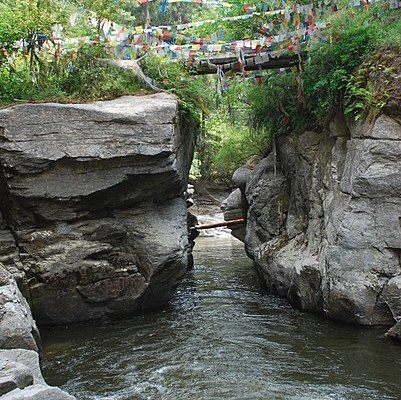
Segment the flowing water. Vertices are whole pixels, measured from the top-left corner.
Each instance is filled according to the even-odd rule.
[[[342,399],[401,399],[401,348],[383,338],[383,329],[362,329],[331,322],[319,317],[293,310],[282,300],[264,293],[250,262],[246,257],[241,243],[229,238],[198,238],[195,250],[195,268],[180,286],[169,308],[100,327],[81,327],[43,331],[43,360],[44,374],[49,384],[61,386],[79,399],[99,399],[128,400],[142,399],[173,400],[215,400]]]

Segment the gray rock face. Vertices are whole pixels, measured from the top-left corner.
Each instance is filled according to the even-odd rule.
[[[0,252],[0,256],[8,270],[19,276],[20,285],[30,302],[37,324],[59,324],[105,318],[131,313],[146,308],[158,306],[168,301],[177,282],[186,270],[190,247],[188,243],[186,202],[184,196],[193,148],[192,138],[180,126],[178,119],[178,103],[176,97],[165,93],[139,97],[127,96],[115,100],[82,105],[41,104],[19,105],[0,111],[0,184],[1,208],[4,222],[0,231],[0,240],[7,244],[8,251]]]
[[[45,383],[40,370],[38,350],[40,346],[40,339],[36,324],[32,317],[30,309],[11,274],[0,265],[0,395],[1,399],[24,399],[28,400],[39,399],[75,399],[57,388],[51,388]]]
[[[401,316],[401,143],[401,125],[390,116],[382,115],[371,125],[366,123],[347,129],[341,123],[333,123],[329,134],[306,132],[298,137],[294,135],[280,139],[277,145],[277,163],[272,155],[261,161],[241,189],[247,200],[247,224],[245,242],[247,251],[271,291],[287,298],[295,306],[306,310],[320,312],[331,318],[366,325],[398,325],[389,332],[389,336],[399,337]],[[243,166],[238,176],[246,176]]]
[[[19,348],[38,351],[40,341],[39,333],[27,302],[20,292],[14,279],[10,273],[3,268],[0,263],[0,348],[5,349]]]
[[[252,177],[246,185],[245,194],[249,207],[247,218],[247,223],[256,227],[254,230],[247,229],[245,239],[247,253],[253,258],[253,253],[252,248],[260,243],[264,243],[276,236],[281,232],[285,220],[288,207],[288,193],[287,183],[281,171],[275,169],[273,153],[268,158],[261,160],[254,170]],[[259,181],[264,181],[267,185],[260,186]]]
[[[46,384],[40,370],[39,357],[37,352],[32,350],[18,349],[10,349],[6,350],[0,349],[0,356],[1,374],[9,374],[10,369],[6,367],[10,365],[12,366],[11,370],[15,371],[17,373],[12,372],[13,375],[17,375],[18,373],[16,366],[24,366],[20,369],[27,371],[30,377],[29,382],[26,386],[33,384]],[[19,388],[22,388],[21,385],[18,385]]]

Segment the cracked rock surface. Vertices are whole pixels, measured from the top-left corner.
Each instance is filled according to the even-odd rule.
[[[271,292],[287,298],[295,307],[324,314],[331,318],[366,325],[397,325],[388,332],[389,337],[400,338],[401,302],[401,128],[398,116],[383,114],[372,123],[365,122],[349,128],[340,116],[331,125],[331,132],[326,133],[306,132],[299,136],[291,135],[278,140],[276,150],[251,168],[244,166],[235,174],[234,178],[244,177],[238,185],[246,199],[247,223],[244,240],[248,254],[255,262],[256,266]],[[239,199],[232,209],[241,208],[241,203]]]
[[[167,94],[155,94],[144,96],[126,96],[118,99],[90,104],[27,104],[14,106],[0,111],[0,196],[1,200],[0,237],[0,262],[15,276],[24,295],[28,300],[38,325],[50,325],[101,319],[128,314],[164,304],[168,301],[176,284],[186,270],[189,250],[187,227],[187,208],[184,196],[193,149],[192,137],[180,126],[177,97]]]

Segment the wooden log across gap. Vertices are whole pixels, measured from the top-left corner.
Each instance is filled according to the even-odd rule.
[[[277,58],[273,58],[261,63],[256,63],[254,57],[247,58],[244,65],[242,66],[245,71],[259,70],[286,68],[298,65],[299,61],[297,55],[293,55],[289,56],[282,56]],[[208,60],[200,60],[197,65],[197,70],[191,73],[198,75],[213,74],[217,72],[217,68],[216,65],[220,65],[224,73],[231,70],[238,71],[237,65],[239,61],[232,58],[228,58],[226,59],[222,58],[220,59],[216,59],[216,64],[209,63]]]
[[[245,219],[244,218],[240,218],[240,219],[233,220],[220,222],[216,223],[207,224],[203,225],[196,225],[193,227],[190,228],[192,229],[201,230],[206,229],[210,229],[220,227],[227,227],[237,225],[241,225],[245,223]]]

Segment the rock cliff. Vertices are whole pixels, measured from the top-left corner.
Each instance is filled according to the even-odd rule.
[[[299,136],[293,135],[279,139],[274,150],[265,158],[251,168],[246,166],[240,168],[234,175],[234,181],[241,191],[241,195],[235,194],[237,201],[232,201],[226,212],[240,212],[244,203],[247,214],[246,230],[242,236],[248,254],[252,259],[270,291],[286,298],[297,308],[321,313],[333,319],[367,325],[395,325],[387,334],[392,337],[401,339],[401,116],[383,114],[372,123],[366,122],[349,127],[341,116],[333,120],[328,133],[306,132]]]
[[[178,280],[186,270],[190,248],[187,231],[187,209],[184,195],[193,149],[192,137],[180,126],[178,118],[178,99],[165,93],[145,96],[127,96],[115,100],[88,104],[27,104],[14,106],[0,111],[0,193],[2,218],[0,218],[0,261],[17,278],[20,288],[30,304],[34,317],[39,325],[60,324],[107,318],[131,313],[146,308],[155,307],[167,302]]]

